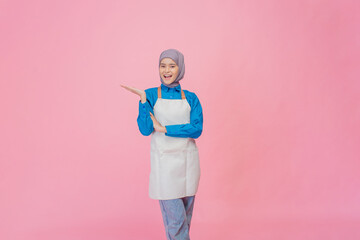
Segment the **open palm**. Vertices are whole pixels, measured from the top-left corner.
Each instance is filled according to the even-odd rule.
[[[143,90],[132,87],[127,86],[123,85],[121,85],[121,86],[129,91],[138,95],[141,97],[143,95],[145,95],[145,91]]]

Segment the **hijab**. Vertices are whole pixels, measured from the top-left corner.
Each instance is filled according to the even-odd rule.
[[[175,49],[167,49],[160,54],[159,63],[159,68],[160,66],[161,60],[164,58],[170,58],[176,63],[179,68],[179,70],[177,78],[170,84],[166,84],[161,77],[160,75],[160,78],[161,82],[166,86],[171,88],[175,87],[179,85],[179,82],[184,76],[185,71],[184,56],[182,53]]]

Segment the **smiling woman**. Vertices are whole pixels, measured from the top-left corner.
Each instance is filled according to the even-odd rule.
[[[166,84],[170,84],[175,81],[176,77],[177,77],[179,72],[179,68],[175,62],[170,58],[165,58],[161,60],[159,71],[162,79]]]
[[[126,86],[124,88],[140,96],[139,109],[139,114],[137,121],[140,132],[145,136],[151,135],[151,170],[149,180],[149,194],[150,198],[159,200],[165,228],[167,239],[190,239],[189,232],[195,197],[197,191],[200,178],[200,169],[198,149],[195,140],[201,135],[203,126],[203,117],[201,104],[195,93],[181,89],[179,82],[184,76],[185,70],[184,57],[182,53],[175,49],[168,49],[161,53],[159,61],[159,71],[161,86],[143,90]]]

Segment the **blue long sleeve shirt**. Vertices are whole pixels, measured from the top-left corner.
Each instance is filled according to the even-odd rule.
[[[183,89],[186,99],[191,107],[190,116],[190,123],[186,124],[169,125],[165,126],[167,131],[164,135],[172,137],[192,138],[196,139],[201,135],[203,128],[203,118],[202,107],[198,98],[195,93]],[[142,135],[147,136],[151,134],[154,130],[152,120],[150,116],[150,112],[154,115],[153,108],[158,98],[158,87],[145,89],[147,102],[143,103],[139,102],[139,114],[137,120],[138,126],[140,131]],[[181,88],[180,84],[176,87],[170,88],[161,83],[162,99],[181,99]]]

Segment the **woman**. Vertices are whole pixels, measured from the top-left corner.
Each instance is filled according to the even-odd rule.
[[[160,87],[150,88],[144,91],[139,89],[126,86],[121,86],[126,89],[140,96],[139,109],[139,114],[137,120],[138,126],[141,133],[146,136],[151,135],[151,169],[149,181],[149,194],[150,198],[159,200],[161,210],[167,238],[173,240],[185,240],[190,239],[189,232],[195,197],[198,187],[200,176],[200,170],[198,150],[194,139],[198,138],[202,134],[203,121],[202,107],[195,93],[186,90],[182,90],[179,82],[184,76],[185,71],[184,58],[183,54],[175,49],[168,49],[161,53],[159,61],[159,70],[161,85]]]

